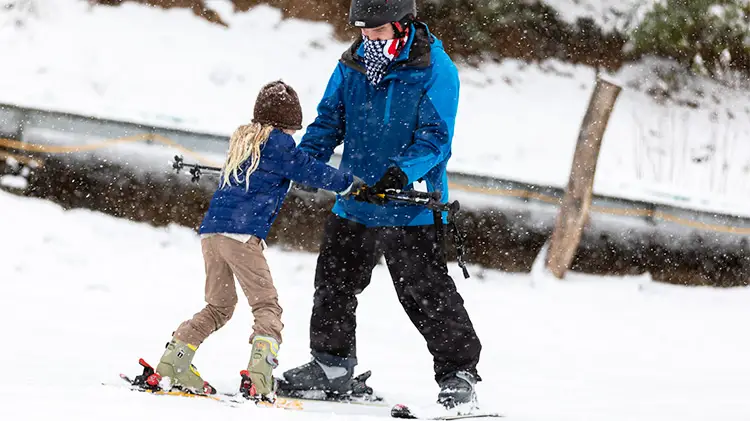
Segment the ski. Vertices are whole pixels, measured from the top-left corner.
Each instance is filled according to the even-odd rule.
[[[429,414],[421,415],[406,404],[398,404],[392,407],[390,416],[394,418],[405,419],[432,420],[448,421],[453,420],[458,420],[480,418],[501,418],[504,416],[498,413],[484,412],[472,412],[464,413],[458,412],[455,414],[435,415]]]
[[[168,396],[201,399],[207,399],[233,407],[238,407],[249,404],[254,404],[260,407],[294,410],[304,410],[304,405],[302,401],[296,399],[278,398],[273,402],[247,399],[238,394],[223,393],[219,392],[214,395],[204,394],[200,394],[179,390],[149,389],[133,385],[132,380],[126,375],[120,373],[120,378],[127,382],[128,390],[152,394],[158,396]]]
[[[168,396],[211,400],[227,404],[233,406],[245,403],[238,400],[234,400],[227,396],[221,395],[216,395],[200,394],[179,390],[150,389],[139,386],[133,384],[133,380],[125,374],[120,374],[120,378],[128,384],[128,390],[152,394],[158,396]],[[103,385],[107,385],[105,382]]]
[[[121,373],[118,377],[127,383],[129,390],[153,394],[159,396],[170,396],[212,400],[233,407],[237,407],[250,403],[260,407],[274,408],[296,410],[302,410],[303,406],[302,402],[295,399],[279,398],[271,402],[267,400],[254,398],[242,393],[225,393],[217,392],[213,387],[209,387],[214,393],[197,393],[177,388],[172,388],[167,390],[160,384],[155,381],[153,376],[155,372],[152,366],[148,364],[142,357],[138,362],[143,369],[143,374],[131,379],[129,376]]]

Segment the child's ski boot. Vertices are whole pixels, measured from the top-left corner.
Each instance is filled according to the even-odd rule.
[[[273,371],[278,365],[277,357],[279,349],[279,343],[273,338],[265,336],[255,336],[252,343],[251,357],[247,369],[241,372],[242,379],[240,387],[240,391],[245,398],[272,402],[275,401],[275,394],[277,386],[275,378],[273,376]]]
[[[201,378],[200,374],[192,363],[197,347],[174,338],[166,344],[166,349],[156,368],[155,375],[159,377],[158,382],[163,378],[169,378],[172,387],[192,393],[209,395],[216,394],[215,388]]]

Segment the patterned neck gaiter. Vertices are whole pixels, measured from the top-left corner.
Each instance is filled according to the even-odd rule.
[[[408,38],[408,29],[404,37],[390,40],[371,40],[363,36],[364,50],[364,55],[366,74],[368,81],[373,85],[377,85],[382,79],[386,72],[388,66],[399,53],[403,46],[405,45]]]
[[[382,79],[385,74],[386,69],[395,56],[389,56],[387,50],[387,45],[390,40],[371,40],[367,38],[364,38],[364,55],[366,74],[368,81],[373,85],[377,85]]]

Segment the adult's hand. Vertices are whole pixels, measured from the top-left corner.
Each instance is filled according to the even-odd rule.
[[[372,191],[378,193],[382,193],[389,189],[396,189],[400,190],[404,188],[408,182],[408,178],[404,172],[399,167],[394,165],[388,168],[385,174],[372,186]]]
[[[386,191],[392,189],[402,190],[406,186],[408,179],[402,170],[397,166],[391,166],[381,178],[372,187],[364,189],[356,196],[357,200],[373,203],[379,205],[387,204],[389,200],[383,196]]]

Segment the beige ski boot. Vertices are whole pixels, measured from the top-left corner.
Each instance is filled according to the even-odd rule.
[[[174,338],[166,345],[166,349],[157,366],[155,372],[162,378],[168,378],[172,387],[176,387],[192,393],[201,394],[215,394],[216,390],[207,382],[202,379],[199,373],[192,363],[197,347]]]
[[[274,401],[276,389],[276,381],[273,375],[273,371],[278,365],[277,357],[279,349],[279,344],[274,338],[265,336],[255,336],[252,342],[251,358],[248,364],[247,370],[242,372],[243,381],[242,392],[245,397],[265,400]]]

